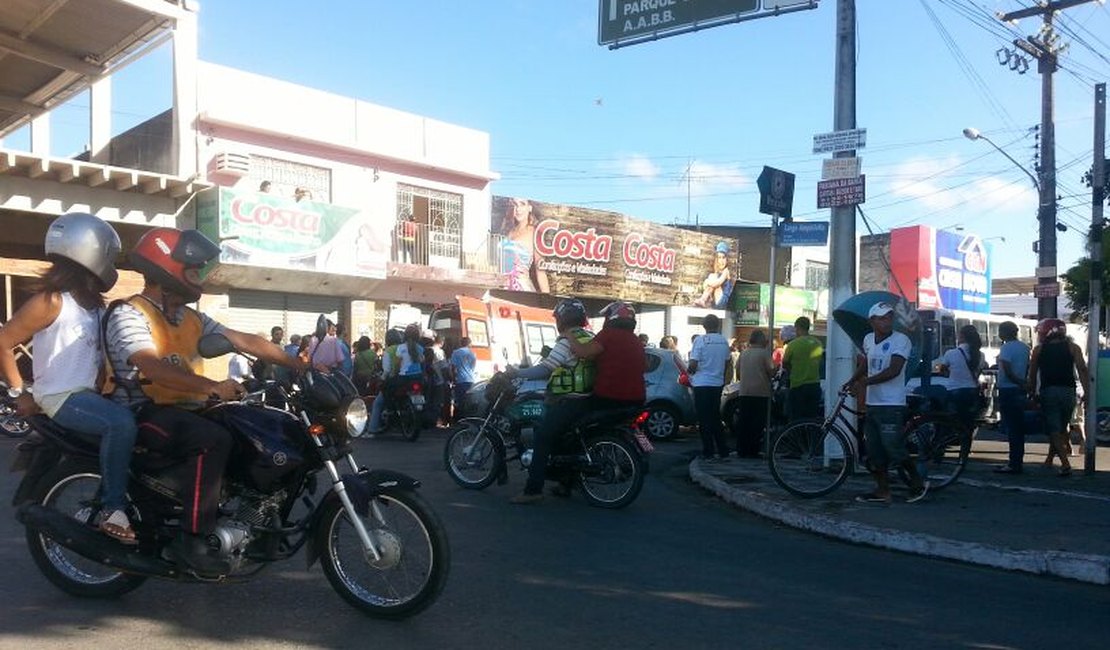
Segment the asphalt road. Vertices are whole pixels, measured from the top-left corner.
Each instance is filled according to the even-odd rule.
[[[7,502],[18,476],[3,474],[4,500],[0,510],[0,648],[346,648],[883,648],[1044,648],[1059,644],[1082,648],[1103,646],[1110,593],[1104,588],[966,566],[849,545],[782,528],[722,504],[688,482],[686,465],[695,448],[690,442],[661,444],[652,459],[652,472],[640,499],[622,512],[589,508],[579,496],[566,501],[550,497],[537,506],[512,506],[506,501],[523,483],[515,473],[509,485],[476,492],[456,488],[440,465],[443,435],[432,432],[413,444],[392,437],[359,442],[359,455],[373,465],[409,472],[424,481],[423,491],[447,524],[453,555],[452,575],[439,601],[418,617],[400,623],[370,620],[345,604],[330,588],[318,567],[308,572],[300,558],[273,567],[251,583],[231,585],[181,585],[153,580],[117,601],[82,601],[59,592],[38,573],[26,551],[22,530]],[[7,467],[15,443],[0,439],[0,467]]]

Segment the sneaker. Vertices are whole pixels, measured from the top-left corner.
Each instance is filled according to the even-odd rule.
[[[924,481],[921,487],[917,490],[911,490],[905,501],[907,503],[914,503],[922,500],[927,494],[929,487],[929,481]]]
[[[518,505],[530,505],[538,503],[544,499],[544,495],[541,493],[536,494],[522,493],[511,498],[510,503]]]
[[[872,492],[855,496],[855,501],[863,503],[891,504],[891,497],[888,495],[883,496]]]

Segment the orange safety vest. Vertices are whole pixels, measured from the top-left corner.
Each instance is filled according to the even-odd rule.
[[[150,328],[157,355],[163,360],[195,374],[202,374],[203,360],[198,351],[198,342],[203,330],[203,324],[198,312],[188,307],[183,308],[184,315],[179,324],[172,324],[152,301],[141,295],[136,295],[126,301],[145,317]],[[154,384],[140,374],[139,386],[143,393],[156,404],[197,408],[205,403],[208,398],[207,394],[177,390]]]

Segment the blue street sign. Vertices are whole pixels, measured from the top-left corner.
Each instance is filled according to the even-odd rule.
[[[780,224],[778,235],[778,245],[783,247],[804,246],[822,246],[827,245],[829,229],[829,222],[803,222],[793,221]]]

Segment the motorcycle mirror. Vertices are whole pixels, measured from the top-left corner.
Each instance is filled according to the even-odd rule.
[[[202,336],[198,342],[198,351],[201,357],[206,358],[214,358],[228,354],[236,351],[233,345],[223,334],[215,333]]]
[[[327,319],[324,314],[320,314],[316,323],[315,334],[317,341],[322,341],[327,334],[328,327],[327,326]]]

